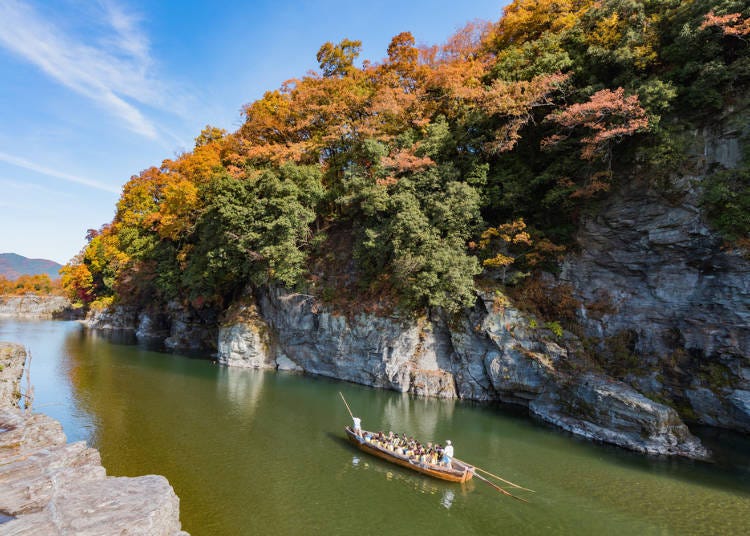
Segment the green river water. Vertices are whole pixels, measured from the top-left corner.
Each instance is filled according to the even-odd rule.
[[[31,379],[35,392],[34,408],[61,420],[69,440],[85,440],[100,451],[109,475],[135,476],[153,473],[166,475],[180,498],[182,527],[194,535],[354,534],[358,535],[613,534],[750,534],[750,440],[744,436],[706,429],[697,431],[718,458],[715,464],[644,457],[616,448],[588,443],[528,419],[522,411],[464,402],[422,399],[326,379],[292,374],[222,368],[208,360],[154,351],[84,330],[77,322],[0,322],[0,340],[20,342],[32,350]],[[434,480],[360,453],[345,441],[343,428],[350,420],[337,392],[342,391],[366,428],[406,432],[425,441],[452,439],[457,456],[537,491],[523,495],[532,502],[524,504],[505,497],[476,479],[464,485]]]

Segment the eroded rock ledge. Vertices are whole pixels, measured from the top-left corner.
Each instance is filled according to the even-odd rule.
[[[185,536],[179,521],[179,500],[168,481],[163,476],[151,475],[133,478],[123,477],[107,477],[97,450],[87,447],[84,442],[68,443],[59,422],[43,414],[34,414],[10,407],[0,407],[0,535],[104,535]],[[0,342],[1,355],[12,355],[23,365],[25,354],[22,347]]]

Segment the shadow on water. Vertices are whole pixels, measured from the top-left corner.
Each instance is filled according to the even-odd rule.
[[[162,354],[173,355],[191,359],[215,361],[215,359],[209,350],[203,349],[182,349],[177,350],[167,347],[164,343],[164,338],[160,337],[137,337],[134,331],[129,329],[103,329],[89,328],[84,326],[80,334],[82,338],[90,338],[94,340],[104,341],[112,345],[128,347],[135,347],[139,349]]]
[[[641,472],[645,474],[656,474],[694,484],[698,473],[701,477],[701,484],[720,490],[731,490],[736,493],[750,496],[750,436],[735,432],[707,426],[690,426],[691,431],[713,453],[710,461],[695,460],[679,457],[647,455],[602,442],[594,442],[555,427],[531,415],[526,407],[518,405],[495,402],[461,401],[457,403],[463,408],[470,408],[472,412],[485,415],[491,419],[501,418],[518,426],[551,439],[563,438],[591,456],[602,458],[621,467]]]

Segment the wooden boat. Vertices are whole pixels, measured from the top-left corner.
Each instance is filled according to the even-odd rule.
[[[465,482],[473,478],[474,474],[474,467],[463,462],[454,459],[451,464],[451,468],[420,462],[398,454],[374,443],[366,441],[363,436],[369,432],[362,429],[362,437],[356,435],[350,426],[345,428],[348,439],[361,450],[390,462],[413,470],[432,477],[448,481],[457,482]],[[371,432],[368,433],[372,436],[376,436]]]

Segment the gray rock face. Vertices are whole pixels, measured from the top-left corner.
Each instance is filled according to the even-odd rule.
[[[68,444],[59,422],[40,414],[31,414],[11,409],[0,409],[0,514],[13,519],[0,525],[0,532],[5,535],[116,535],[125,534],[157,536],[184,535],[179,520],[179,500],[165,478],[155,475],[133,478],[106,476],[98,451],[87,447],[83,442]]]
[[[530,327],[529,319],[505,300],[483,295],[475,308],[459,319],[446,319],[438,312],[416,320],[360,314],[350,317],[338,314],[309,295],[289,293],[280,289],[260,289],[255,304],[249,296],[245,303],[228,312],[219,331],[218,357],[221,363],[232,366],[296,370],[419,395],[480,400],[498,400],[528,406],[536,417],[584,437],[612,443],[643,452],[704,458],[709,454],[690,433],[674,410],[650,400],[627,385],[602,376],[576,377],[565,370],[575,357],[546,330]]]
[[[31,294],[20,296],[0,296],[0,317],[10,317],[36,319],[45,319],[63,317],[76,317],[75,313],[72,309],[70,301],[62,296],[39,296]]]
[[[138,309],[134,307],[120,305],[116,305],[103,309],[91,309],[88,313],[84,322],[87,327],[105,330],[121,330],[134,331],[138,325]]]
[[[707,226],[700,205],[702,174],[674,179],[670,201],[646,185],[633,182],[611,195],[598,214],[584,221],[577,238],[581,253],[566,260],[560,279],[575,288],[575,295],[585,304],[579,314],[589,336],[604,338],[627,332],[635,334],[635,352],[646,366],[641,377],[656,373],[674,376],[665,395],[685,404],[694,418],[703,423],[750,432],[750,414],[741,394],[733,393],[750,391],[750,281],[750,261],[744,252],[724,249],[722,239]],[[706,165],[736,166],[741,158],[736,134],[706,134],[703,158]],[[591,306],[606,301],[612,308],[605,314],[597,314]],[[633,377],[634,384],[642,382],[642,378]]]
[[[10,343],[0,342],[0,408],[7,407],[18,407],[20,399],[20,384],[23,374],[26,357],[25,349],[21,345]]]

